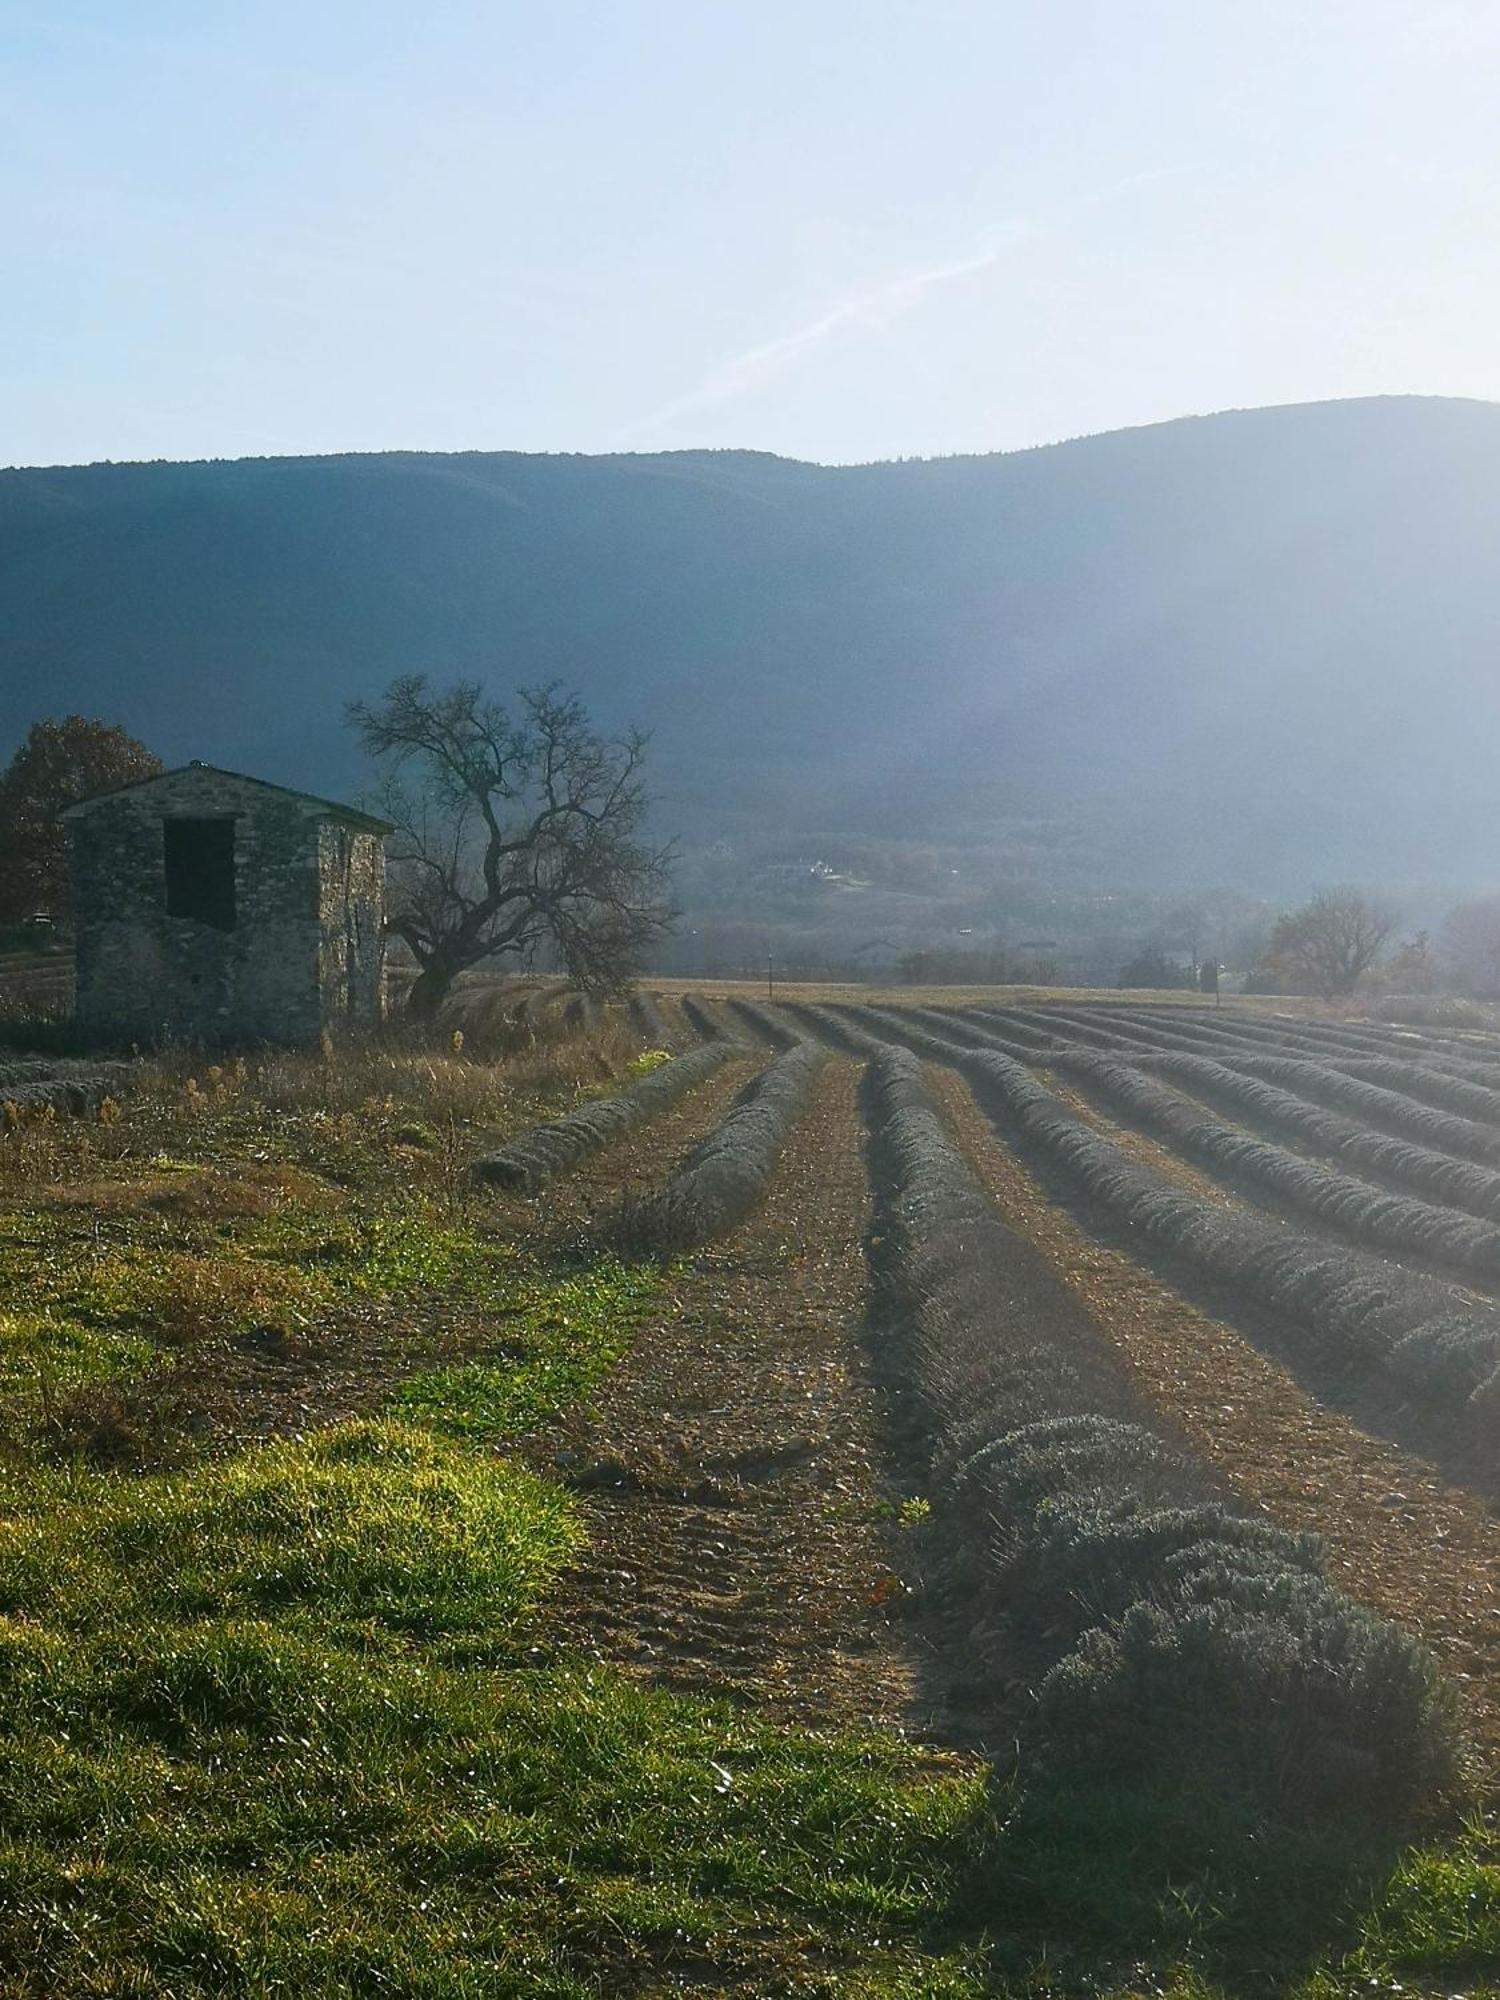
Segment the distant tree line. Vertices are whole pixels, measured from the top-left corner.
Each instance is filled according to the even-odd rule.
[[[488,700],[473,682],[435,690],[419,675],[394,681],[377,705],[357,704],[349,713],[366,749],[388,772],[383,798],[399,829],[392,845],[389,929],[418,959],[413,1011],[431,1013],[461,969],[490,960],[557,965],[583,985],[607,991],[661,955],[672,923],[668,852],[642,838],[650,803],[643,781],[644,736],[600,737],[577,699],[554,688],[522,690],[511,711]],[[1164,911],[1159,928],[1141,937],[1117,972],[1121,987],[1206,990],[1223,967],[1245,991],[1341,998],[1357,993],[1416,996],[1437,993],[1500,1001],[1500,890],[1459,903],[1436,929],[1399,939],[1396,912],[1367,891],[1341,884],[1280,913],[1234,890],[1212,891]],[[161,759],[120,725],[74,714],[35,722],[0,776],[0,926],[13,930],[41,918],[65,930],[71,915],[64,809],[77,801],[160,773]],[[894,979],[913,984],[1080,984],[1067,948],[1006,945],[998,938],[957,945],[896,934],[844,943],[832,925],[802,927],[794,934],[734,919],[685,936],[682,947],[727,975],[773,971],[780,978]],[[952,921],[940,893],[956,872],[939,851],[898,842],[823,839],[820,851],[843,869],[899,866],[910,898],[917,882],[932,890],[929,933]]]
[[[1398,920],[1389,906],[1348,884],[1320,891],[1301,905],[1280,914],[1238,968],[1243,990],[1263,994],[1312,995],[1331,1000],[1374,988],[1387,993],[1425,994],[1487,972],[1500,992],[1500,896],[1461,906],[1446,920],[1439,949],[1435,951],[1424,930],[1388,950]],[[1118,975],[1121,987],[1182,988],[1205,984],[1203,960],[1184,961],[1149,939]],[[1209,969],[1216,974],[1221,967],[1215,959]]]

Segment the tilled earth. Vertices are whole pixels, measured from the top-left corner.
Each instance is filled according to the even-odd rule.
[[[729,1242],[676,1266],[667,1301],[605,1386],[592,1417],[562,1426],[547,1443],[551,1461],[584,1496],[593,1529],[588,1548],[561,1590],[552,1618],[555,1642],[584,1647],[669,1686],[743,1696],[786,1716],[899,1727],[914,1722],[922,1706],[896,1575],[899,1499],[884,1468],[881,1400],[861,1347],[868,1286],[863,1244],[871,1207],[856,1106],[857,1065],[830,1061],[811,1109],[792,1131],[763,1207]]]

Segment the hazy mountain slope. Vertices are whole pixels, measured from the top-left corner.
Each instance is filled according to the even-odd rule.
[[[609,457],[415,454],[17,471],[0,474],[0,753],[35,715],[75,708],[121,718],[169,759],[198,755],[323,788],[359,783],[340,708],[409,666],[519,680],[563,676],[611,720],[635,716],[656,728],[658,773],[677,816],[695,827],[859,824],[918,834],[1043,814],[1085,870],[1160,882],[1230,876],[1271,886],[1335,874],[1493,878],[1500,870],[1500,814],[1493,775],[1500,710],[1500,406],[1429,399],[1389,399],[1221,415],[1005,456],[835,469],[738,452]]]

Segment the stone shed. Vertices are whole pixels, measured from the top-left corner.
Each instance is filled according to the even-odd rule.
[[[63,813],[71,834],[76,934],[76,1017],[83,1028],[110,1039],[155,1039],[164,1033],[194,1040],[304,1042],[339,1024],[376,1022],[382,1007],[382,940],[387,822],[340,804],[199,762],[82,801]]]

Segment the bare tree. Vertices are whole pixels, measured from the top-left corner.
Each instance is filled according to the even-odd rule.
[[[1322,891],[1301,907],[1280,917],[1273,929],[1267,950],[1267,961],[1289,991],[1313,991],[1326,999],[1353,993],[1362,975],[1374,964],[1393,927],[1395,916],[1353,888],[1345,886]]]
[[[520,690],[513,711],[491,700],[471,681],[432,691],[423,675],[395,679],[378,704],[353,703],[347,713],[367,752],[386,767],[381,803],[396,827],[391,852],[393,893],[388,928],[407,942],[420,967],[407,1004],[412,1017],[431,1019],[460,971],[501,954],[528,964],[545,945],[555,949],[573,980],[592,991],[614,991],[636,972],[646,947],[669,929],[675,913],[668,898],[669,849],[649,847],[640,837],[650,803],[641,774],[647,739],[636,729],[613,741],[596,734],[579,700],[553,686]]]

